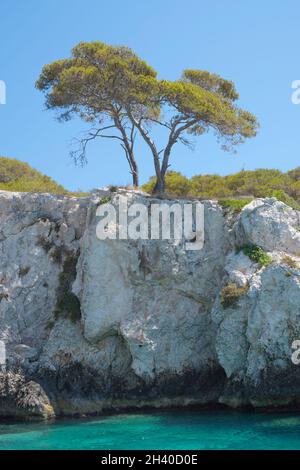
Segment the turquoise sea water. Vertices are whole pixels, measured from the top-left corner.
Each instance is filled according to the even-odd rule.
[[[174,411],[149,414],[125,414],[82,420],[71,420],[57,421],[52,423],[0,424],[0,450],[17,449],[22,450],[53,449],[120,450],[155,449],[163,450],[206,449],[300,449],[300,415],[295,414],[253,413],[240,413],[227,411],[183,412]]]

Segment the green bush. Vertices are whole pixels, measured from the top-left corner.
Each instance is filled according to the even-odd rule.
[[[18,160],[5,157],[0,157],[0,190],[20,192],[39,192],[80,197],[85,195],[88,193],[78,192],[72,192],[68,191],[61,185],[57,183],[47,176],[30,167],[27,163],[22,162]]]
[[[166,176],[166,193],[175,196],[186,196],[192,193],[192,184],[190,180],[179,172],[169,171]],[[150,193],[153,191],[156,179],[155,177],[151,177],[149,182],[142,186],[143,190]]]
[[[277,198],[278,200],[283,202],[287,205],[296,210],[300,210],[300,204],[296,203],[298,202],[296,201],[284,191],[282,190],[271,190],[266,192],[266,196],[273,197]]]
[[[246,205],[250,203],[252,199],[248,198],[244,199],[227,199],[219,200],[219,204],[224,208],[227,208],[231,210],[236,213],[240,212]]]
[[[254,262],[260,264],[260,266],[265,266],[269,265],[272,261],[272,260],[271,256],[266,253],[263,249],[255,245],[244,245],[240,247],[239,247],[237,251],[241,251],[247,256]]]
[[[249,203],[253,199],[259,197],[274,197],[290,206],[294,209],[300,210],[300,167],[286,173],[273,169],[243,170],[235,174],[223,176],[213,174],[211,175],[196,175],[189,179],[180,173],[171,171],[166,174],[166,193],[177,196],[192,196],[206,199],[230,200],[240,200],[244,201],[246,197]],[[154,189],[155,179],[154,176],[141,188],[149,193]]]

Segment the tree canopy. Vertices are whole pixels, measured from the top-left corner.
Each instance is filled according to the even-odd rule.
[[[79,147],[71,153],[75,160],[83,163],[86,159],[86,149],[89,142],[97,138],[106,138],[119,140],[128,162],[135,187],[139,183],[138,167],[135,155],[135,142],[138,134],[149,148],[153,158],[156,175],[155,191],[163,192],[165,188],[165,178],[173,146],[178,142],[191,146],[191,139],[212,130],[226,151],[256,135],[258,124],[254,115],[236,106],[238,94],[233,83],[215,74],[199,70],[185,70],[178,81],[158,80],[156,71],[127,47],[113,47],[100,42],[79,43],[72,51],[71,58],[56,61],[44,67],[36,84],[37,88],[46,94],[46,108],[59,110],[60,119],[67,120],[78,114],[83,120],[91,123],[91,129],[83,139],[78,140]],[[162,149],[154,139],[155,126],[163,126],[167,131],[167,139]]]
[[[135,126],[128,117],[128,109],[136,116],[156,115],[152,99],[155,87],[157,88],[156,72],[129,49],[125,47],[112,47],[100,42],[82,43],[73,48],[71,58],[56,61],[44,67],[36,84],[37,88],[45,92],[46,96],[46,108],[60,110],[59,119],[68,120],[77,115],[85,121],[90,122],[92,126],[86,137],[78,141],[80,147],[71,153],[75,160],[84,163],[86,159],[86,147],[89,142],[97,138],[106,138],[119,140],[124,151],[132,174],[134,185],[138,186],[138,169],[134,153],[134,144],[136,136]]]

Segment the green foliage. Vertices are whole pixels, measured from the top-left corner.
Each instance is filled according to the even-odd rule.
[[[32,168],[28,164],[15,159],[4,157],[0,157],[0,190],[22,192],[36,192],[49,193],[61,195],[79,196],[84,196],[86,193],[75,193],[68,191],[62,186],[58,184],[49,177]]]
[[[219,140],[224,140],[224,149],[228,149],[232,146],[242,143],[245,139],[256,135],[258,128],[258,124],[254,115],[237,107],[233,102],[238,96],[235,90],[233,83],[207,71],[193,70],[185,70],[181,80],[173,82],[162,80],[160,86],[163,100],[173,107],[176,113],[176,119],[187,125],[186,132],[193,135],[200,135],[212,129],[216,134]]]
[[[154,69],[141,59],[130,49],[126,47],[113,47],[100,42],[80,43],[72,49],[71,58],[59,60],[44,66],[35,86],[45,94],[47,108],[59,111],[59,120],[68,120],[76,116],[93,125],[86,136],[79,141],[79,147],[71,152],[73,159],[81,164],[86,163],[86,151],[87,145],[91,140],[102,138],[117,139],[125,153],[132,177],[134,186],[138,186],[138,169],[134,154],[134,145],[137,127],[133,121],[143,118],[158,118],[160,110],[160,97],[159,84]]]
[[[225,176],[215,175],[196,175],[189,179],[178,172],[168,172],[166,175],[166,192],[171,195],[182,196],[191,196],[208,199],[218,199],[223,206],[236,206],[237,209],[243,205],[244,201],[248,202],[257,197],[275,197],[296,210],[300,210],[300,167],[286,173],[272,169],[244,170],[234,174]],[[148,192],[152,192],[155,184],[155,179],[153,176],[146,184],[142,186],[142,189]],[[231,203],[227,201],[240,199],[242,202]]]
[[[220,95],[224,98],[233,101],[238,100],[239,96],[236,90],[233,82],[225,80],[218,75],[211,73],[207,71],[195,70],[185,70],[183,74],[182,80],[189,82],[211,92],[216,93]]]
[[[273,197],[275,197],[279,200],[283,202],[292,208],[296,210],[300,210],[300,204],[296,201],[283,190],[281,189],[274,189],[266,191],[266,196]]]
[[[102,205],[107,204],[111,202],[111,197],[109,196],[105,196],[103,197],[102,197],[99,203],[99,205]]]
[[[243,286],[244,287],[239,287],[234,283],[230,283],[222,289],[221,294],[221,303],[224,309],[225,309],[236,306],[240,298],[244,296],[247,292],[249,288],[249,285]]]
[[[258,263],[262,266],[268,266],[272,261],[272,260],[271,256],[266,253],[263,249],[255,245],[244,245],[240,247],[239,247],[237,251],[241,251],[253,261],[253,262]]]
[[[227,208],[231,210],[236,213],[240,212],[245,206],[246,205],[250,203],[252,199],[248,198],[244,199],[227,199],[219,200],[219,203],[223,208]]]
[[[56,183],[49,177],[42,174],[36,170],[30,167],[27,163],[21,162],[17,160],[4,157],[0,157],[0,190],[27,192],[47,192],[59,194],[66,194],[67,192],[62,186]]]
[[[197,136],[212,130],[226,151],[256,135],[258,128],[258,123],[254,115],[238,107],[235,102],[239,96],[233,83],[215,74],[200,70],[185,70],[181,79],[175,81],[159,80],[156,71],[127,47],[115,47],[99,42],[81,43],[72,49],[71,58],[59,60],[44,66],[35,86],[45,94],[47,108],[59,111],[61,120],[68,120],[76,115],[94,125],[88,136],[80,141],[79,149],[71,153],[73,158],[81,163],[86,162],[86,149],[88,142],[99,137],[119,139],[132,173],[134,186],[138,185],[138,169],[133,150],[136,131],[143,138],[152,155],[157,179],[156,192],[164,192],[164,181],[172,149],[177,142],[190,146],[189,135]],[[164,126],[168,131],[167,141],[159,152],[157,144],[151,135],[154,125]]]
[[[96,41],[91,43],[82,42],[73,48],[71,58],[56,61],[43,67],[41,74],[36,84],[37,89],[46,92],[46,104],[48,108],[63,109],[62,119],[69,119],[75,114],[88,121],[94,121],[99,113],[109,113],[113,103],[123,107],[137,105],[149,106],[152,110],[152,103],[150,99],[158,88],[155,71],[135,54],[132,50],[126,47],[115,47]]]
[[[300,179],[300,167],[296,167],[295,169],[288,171],[288,173],[287,173],[290,178],[295,181],[299,181]]]
[[[269,197],[273,196],[279,199],[286,198],[284,193],[295,200],[300,199],[300,184],[291,179],[290,175],[274,169],[258,169],[256,170],[243,170],[237,173],[225,176],[213,175],[197,175],[191,178],[192,190],[193,195],[200,194],[205,197],[229,198],[234,197],[250,197],[254,198],[261,197]]]
[[[169,171],[166,176],[166,192],[173,196],[188,196],[191,192],[191,184],[190,180],[178,172],[173,171]],[[156,177],[151,177],[147,184],[142,185],[142,189],[147,192],[152,193],[156,182]]]

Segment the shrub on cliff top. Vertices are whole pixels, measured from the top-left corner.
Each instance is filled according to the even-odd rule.
[[[202,175],[196,175],[191,178],[188,178],[178,172],[171,171],[166,174],[166,193],[178,196],[192,196],[206,199],[230,200],[238,200],[245,201],[247,197],[249,202],[253,199],[259,197],[274,197],[288,205],[294,209],[300,210],[300,167],[285,173],[278,170],[270,169],[244,170],[234,174],[223,176],[214,174]],[[150,193],[154,189],[155,181],[154,176],[141,188]]]
[[[4,157],[0,157],[0,189],[2,190],[27,192],[47,192],[59,194],[66,194],[67,192],[65,188],[54,181],[49,177],[32,168],[26,163],[13,159]]]
[[[83,193],[75,193],[68,191],[61,185],[57,183],[49,177],[32,168],[29,164],[19,161],[20,160],[4,157],[0,157],[0,190],[23,192],[34,192],[49,193],[61,195],[80,196],[86,195]]]
[[[249,198],[245,198],[247,199],[227,199],[219,200],[219,204],[224,208],[230,209],[231,210],[236,213],[240,212],[245,206],[251,202],[251,199]]]

